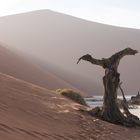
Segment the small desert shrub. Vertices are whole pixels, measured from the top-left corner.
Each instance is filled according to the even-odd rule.
[[[80,93],[77,92],[71,89],[57,89],[56,92],[74,101],[82,105],[87,105],[84,99],[80,94]]]

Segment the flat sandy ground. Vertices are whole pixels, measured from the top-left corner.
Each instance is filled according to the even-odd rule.
[[[0,140],[140,140],[140,128],[127,128],[115,125],[99,120],[81,112],[77,110],[83,107],[59,95],[52,91],[47,90],[43,88],[18,80],[12,77],[0,74]]]

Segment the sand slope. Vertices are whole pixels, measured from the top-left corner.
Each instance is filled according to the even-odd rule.
[[[98,94],[103,95],[102,77],[104,72],[101,68],[84,62],[82,62],[78,65],[76,65],[77,59],[82,55],[89,53],[97,58],[103,58],[111,56],[114,53],[124,48],[129,47],[140,50],[139,46],[140,42],[139,35],[140,37],[140,30],[125,28],[115,27],[87,21],[70,16],[55,12],[47,10],[41,10],[27,13],[4,17],[0,17],[0,42],[9,45],[9,47],[17,48],[23,52],[32,55],[38,59],[41,59],[46,67],[50,64],[60,68],[60,72],[57,71],[57,69],[50,69],[53,71],[59,76],[70,83],[78,87],[82,90],[89,94]],[[137,56],[125,57],[122,61],[119,70],[122,76],[121,80],[124,84],[124,89],[127,94],[136,94],[139,89],[140,84],[140,79],[137,75],[140,70],[140,55],[138,54]],[[48,68],[45,69],[48,70]]]
[[[49,89],[66,88],[72,88],[72,86],[60,78],[59,78],[46,70],[45,71],[38,66],[27,59],[23,58],[20,54],[15,53],[12,51],[4,47],[0,46],[0,72],[10,75],[23,80],[39,85],[43,87],[45,87]]]
[[[26,82],[19,80],[7,75],[0,74],[0,140],[60,140],[103,140],[138,140],[140,136],[140,129],[132,129],[124,128],[107,123],[96,119],[91,117],[86,114],[83,114],[76,110],[81,106],[71,101],[66,99],[59,95],[53,92],[48,90]]]

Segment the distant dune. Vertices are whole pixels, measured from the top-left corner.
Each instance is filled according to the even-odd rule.
[[[77,109],[81,108],[86,108],[79,105],[59,95],[52,91],[39,87],[39,86],[22,81],[10,76],[6,75],[0,73],[0,140],[92,140],[90,139],[97,140],[129,140],[138,140],[140,136],[140,129],[129,129],[107,123],[92,117],[87,114],[84,114]]]
[[[0,72],[13,76],[19,79],[21,79],[34,84],[50,89],[54,89],[53,90],[60,88],[74,88],[74,87],[62,80],[56,76],[52,74],[46,70],[42,70],[40,67],[28,60],[8,49],[3,47],[0,47]]]
[[[134,29],[115,27],[92,22],[87,21],[70,16],[62,14],[47,10],[38,11],[10,16],[0,18],[0,40],[1,44],[7,44],[11,48],[15,48],[23,52],[33,58],[34,56],[38,61],[34,61],[34,63],[39,64],[43,69],[47,71],[48,69],[59,77],[72,84],[88,94],[97,95],[103,95],[102,76],[104,75],[104,71],[99,67],[83,62],[76,66],[76,61],[80,56],[88,53],[92,55],[97,58],[104,58],[110,56],[116,52],[125,48],[129,47],[140,50],[140,30]],[[138,54],[137,56],[133,56],[125,57],[122,61],[119,70],[121,74],[121,81],[123,81],[123,89],[126,94],[136,94],[140,87],[140,79],[139,75],[140,69],[140,55]]]

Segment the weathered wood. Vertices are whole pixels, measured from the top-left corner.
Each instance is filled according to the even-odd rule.
[[[139,120],[139,118],[131,113],[130,114],[128,103],[125,97],[124,92],[121,86],[122,82],[119,84],[119,87],[123,96],[122,106],[123,108],[124,113],[127,117],[131,119],[132,118],[137,119],[135,120]]]
[[[83,56],[78,60],[77,64],[81,61],[79,60],[84,60],[96,65],[98,65],[104,68],[105,70],[105,76],[103,77],[104,93],[104,97],[102,110],[100,113],[100,117],[105,120],[116,124],[120,124],[128,126],[140,126],[140,122],[137,117],[133,115],[129,112],[128,108],[125,103],[123,106],[123,107],[125,114],[122,113],[119,108],[117,102],[117,91],[119,87],[120,81],[120,75],[118,72],[118,66],[120,61],[124,56],[129,55],[134,55],[139,52],[130,48],[126,48],[126,49],[116,53],[110,57],[101,59],[101,60],[93,58],[92,56],[88,54]]]
[[[127,100],[126,100],[124,92],[121,86],[122,84],[122,82],[119,83],[119,88],[122,94],[123,98],[123,102],[127,103],[127,107],[128,105]]]
[[[98,59],[93,58],[91,55],[87,54],[85,55],[80,58],[79,59],[77,63],[78,64],[81,60],[85,60],[88,61],[93,64],[103,66],[103,61]]]

